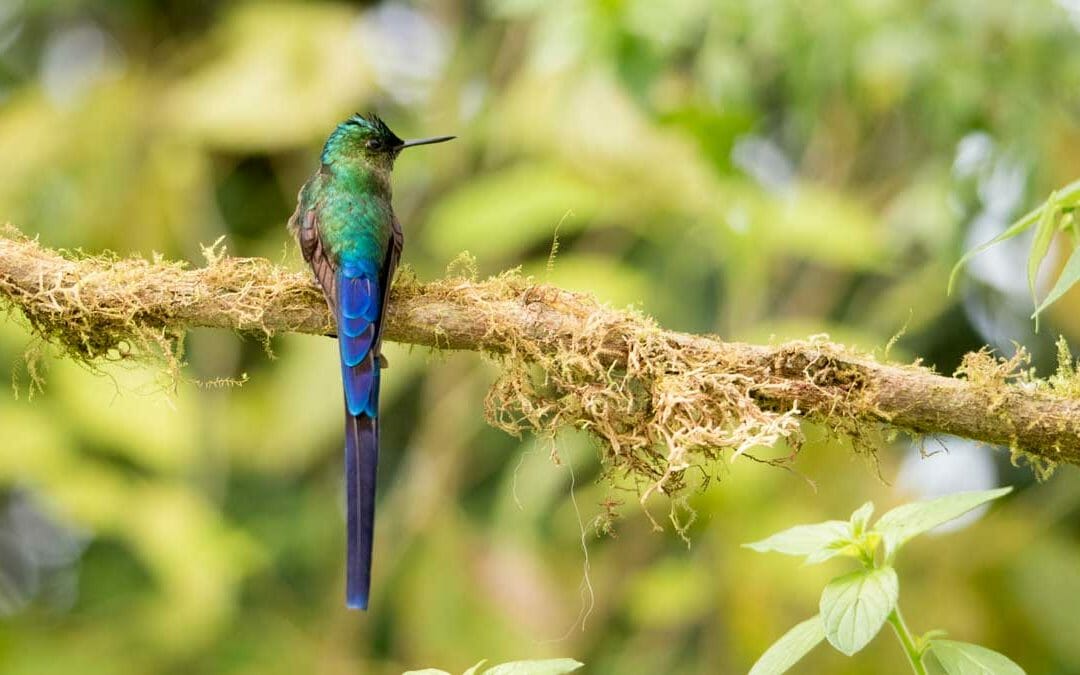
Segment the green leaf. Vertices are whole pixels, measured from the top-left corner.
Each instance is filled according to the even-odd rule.
[[[770,646],[755,663],[751,669],[749,675],[780,675],[788,670],[825,638],[824,628],[819,614],[809,619],[796,625]]]
[[[482,659],[462,674],[464,675],[478,675],[480,669],[487,661],[487,659]]]
[[[853,536],[858,537],[866,530],[869,519],[873,513],[874,509],[873,503],[868,501],[856,510],[851,516],[850,521]]]
[[[859,651],[876,636],[895,607],[898,597],[898,579],[895,571],[891,566],[872,569],[862,569],[837,578],[828,584],[823,591],[820,602],[820,610],[826,638],[837,650],[849,656]]]
[[[1028,283],[1034,306],[1039,307],[1036,291],[1036,283],[1038,271],[1041,263],[1047,254],[1053,239],[1059,214],[1057,193],[1055,190],[1050,196],[1044,206],[1036,228],[1034,238],[1028,259],[1027,268]],[[1038,332],[1038,312],[1034,315],[1036,332]]]
[[[951,271],[947,287],[947,294],[951,294],[958,274],[962,268],[971,258],[992,246],[1021,234],[1043,218],[1052,218],[1053,214],[1064,208],[1071,208],[1080,204],[1080,179],[1058,190],[1045,202],[1016,221],[1006,230],[991,240],[966,253],[956,264]]]
[[[944,496],[939,498],[905,504],[888,511],[876,523],[873,529],[881,534],[885,542],[885,558],[890,559],[901,546],[912,538],[935,527],[962,515],[984,503],[1000,497],[1010,492],[1012,488],[1006,487],[993,490],[964,492]]]
[[[1037,319],[1040,313],[1063,296],[1071,287],[1080,281],[1080,248],[1075,248],[1072,253],[1054,286],[1043,301],[1037,308],[1031,318]]]
[[[940,629],[932,629],[920,636],[918,638],[917,644],[927,644],[932,641],[945,638],[948,634],[947,631]]]
[[[837,556],[859,557],[860,551],[859,546],[849,539],[835,541],[829,545],[806,556],[804,563],[806,565],[811,565],[823,562]]]
[[[992,239],[965,253],[952,269],[947,286],[947,294],[951,295],[959,272],[970,259],[997,244],[1015,237],[1021,234],[1028,229],[1037,221],[1037,217],[1042,214],[1042,206],[1014,223],[1003,232]]]
[[[928,647],[947,675],[1024,675],[1024,670],[1009,658],[999,653],[979,645],[949,640],[933,640]]]
[[[559,675],[572,672],[584,666],[584,664],[573,659],[567,658],[519,661],[504,663],[484,671],[484,675]]]
[[[742,545],[746,548],[759,552],[776,552],[788,555],[808,557],[806,562],[810,564],[823,561],[841,553],[843,548],[849,543],[851,535],[851,525],[846,521],[832,520],[820,523],[796,526],[775,534],[763,540]]]
[[[429,668],[428,669],[409,671],[404,672],[402,675],[453,675],[444,670]]]

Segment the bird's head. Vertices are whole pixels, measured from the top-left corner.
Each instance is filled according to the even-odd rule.
[[[327,141],[322,154],[322,163],[330,165],[343,161],[351,163],[360,163],[370,170],[389,173],[398,154],[405,148],[451,140],[455,136],[444,136],[404,141],[398,137],[380,118],[373,114],[363,115],[357,114],[338,125]]]

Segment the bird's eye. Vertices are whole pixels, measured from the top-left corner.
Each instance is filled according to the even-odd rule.
[[[371,150],[377,150],[382,149],[383,145],[381,141],[377,139],[371,139],[365,142],[366,147]]]

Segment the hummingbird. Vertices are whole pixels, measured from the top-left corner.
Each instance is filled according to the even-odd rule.
[[[381,369],[386,365],[381,352],[382,330],[390,288],[403,246],[403,231],[391,205],[391,173],[398,154],[406,148],[452,140],[453,135],[403,141],[378,116],[356,114],[338,125],[324,144],[319,168],[299,191],[297,207],[287,225],[296,238],[304,259],[312,270],[336,321],[345,406],[345,471],[347,522],[346,605],[354,609],[368,609],[371,574],[376,476],[379,447],[378,401]]]

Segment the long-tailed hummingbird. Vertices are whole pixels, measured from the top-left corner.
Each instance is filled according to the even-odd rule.
[[[324,145],[320,167],[299,191],[298,206],[288,222],[336,320],[345,403],[345,473],[347,512],[346,600],[349,608],[367,609],[370,591],[376,474],[379,448],[378,399],[381,366],[381,336],[390,287],[403,248],[403,232],[391,206],[391,173],[396,158],[404,148],[452,140],[453,135],[407,141],[398,138],[377,115],[355,115],[337,126]]]

